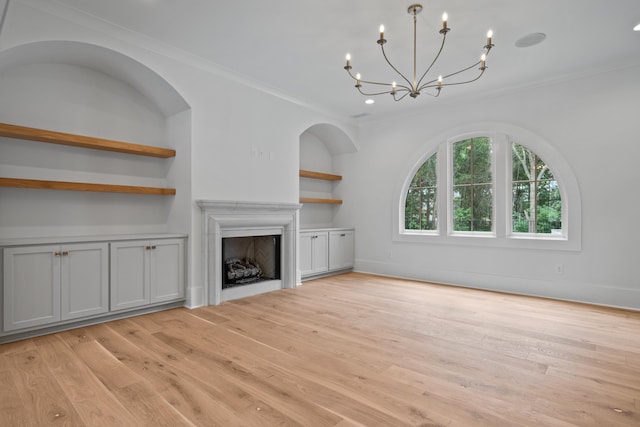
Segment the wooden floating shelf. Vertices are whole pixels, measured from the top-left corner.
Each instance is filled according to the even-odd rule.
[[[342,180],[342,176],[338,175],[324,173],[305,170],[299,170],[299,176],[308,178],[325,180],[336,181]]]
[[[136,144],[125,142],[72,134],[27,127],[2,123],[0,123],[0,136],[25,140],[29,140],[85,148],[124,153],[145,156],[163,158],[175,157],[176,151],[172,149]]]
[[[118,193],[144,194],[151,195],[175,195],[177,191],[173,188],[145,187],[121,185],[99,184],[76,182],[69,182],[27,179],[0,178],[0,187],[7,187],[33,189],[62,190],[71,191],[99,192]]]
[[[341,199],[334,199],[318,198],[314,198],[300,197],[299,201],[301,202],[299,203],[309,203],[330,204],[341,204],[343,203]]]

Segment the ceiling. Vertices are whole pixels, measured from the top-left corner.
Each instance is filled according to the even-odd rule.
[[[407,11],[410,1],[386,0],[246,0],[240,1],[226,0],[54,0],[61,4],[172,46],[204,59],[250,83],[339,116],[372,118],[459,101],[469,96],[480,97],[505,90],[640,64],[640,33],[632,30],[640,21],[640,0],[423,0],[424,10],[418,16],[418,73],[428,65],[439,47],[442,11],[448,12],[450,32],[441,59],[442,67],[434,66],[434,77],[476,62],[485,43],[487,30],[492,28],[494,48],[487,61],[488,70],[481,79],[473,84],[443,89],[439,99],[426,96],[394,102],[389,95],[375,97],[376,104],[367,106],[344,69],[346,52],[352,53],[353,72],[360,72],[366,78],[388,82],[399,79],[384,61],[377,43],[379,24],[385,24],[386,51],[390,60],[404,73],[412,75],[412,20]],[[517,48],[515,41],[535,31],[547,35],[544,43],[528,48]]]

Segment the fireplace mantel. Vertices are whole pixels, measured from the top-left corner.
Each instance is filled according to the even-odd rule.
[[[236,235],[243,232],[247,235],[263,230],[276,228],[282,232],[282,268],[281,272],[282,282],[282,288],[294,288],[298,282],[297,265],[297,237],[299,225],[298,213],[302,205],[294,203],[247,202],[237,201],[197,200],[197,204],[202,209],[203,251],[203,275],[205,282],[205,298],[209,305],[216,305],[223,301],[222,294],[222,239],[224,234],[232,232]]]

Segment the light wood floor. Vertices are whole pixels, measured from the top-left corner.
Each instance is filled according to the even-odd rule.
[[[640,426],[640,313],[406,281],[353,273],[304,283],[301,287],[194,310],[177,309],[99,325],[0,346],[0,426],[162,426],[269,426],[273,425],[322,426]]]

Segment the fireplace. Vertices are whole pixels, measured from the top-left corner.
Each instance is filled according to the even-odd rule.
[[[267,235],[239,237],[222,237],[222,259],[223,265],[220,269],[222,276],[222,290],[238,286],[243,286],[264,281],[280,280],[281,262],[281,235]]]
[[[205,298],[209,305],[217,305],[221,302],[281,289],[294,288],[299,281],[299,274],[297,268],[297,240],[299,204],[197,200],[203,214],[203,274],[205,281]]]

